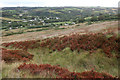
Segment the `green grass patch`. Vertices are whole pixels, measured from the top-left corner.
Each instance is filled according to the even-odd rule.
[[[25,32],[22,31],[18,31],[20,32],[9,32],[2,36],[8,36],[17,34],[21,34]]]
[[[16,19],[7,18],[3,17],[0,17],[1,20],[13,21],[22,21],[18,19]]]
[[[71,48],[66,48],[62,51],[58,52],[59,51],[53,51],[49,49],[45,48],[38,48],[40,49],[36,49],[30,50],[28,51],[34,55],[33,62],[34,62],[38,64],[44,64],[59,65],[62,67],[64,67],[71,71],[79,72],[83,72],[84,71],[93,69],[99,72],[109,72],[107,73],[114,75],[112,76],[117,76],[118,74],[118,68],[117,59],[114,57],[108,58],[102,50],[98,50],[94,53],[93,53],[90,55],[88,51],[81,50],[79,53],[76,51],[73,52],[69,49]]]
[[[79,54],[77,51],[71,51],[69,47],[68,47],[61,51],[52,51],[51,49],[40,47],[41,48],[29,49],[28,52],[34,55],[33,60],[32,60],[29,62],[26,63],[34,63],[39,65],[40,64],[44,64],[59,65],[61,67],[67,68],[69,71],[74,72],[72,71],[77,72],[81,72],[93,69],[98,72],[106,72],[114,76],[118,76],[118,61],[116,57],[114,57],[108,58],[104,52],[100,49],[99,49],[95,52],[91,54],[88,51],[80,50]],[[27,74],[26,76],[29,77],[38,77],[36,76],[35,76],[28,74],[27,73],[26,71],[20,72],[16,74],[15,69],[18,65],[19,65],[21,64],[17,62],[15,63],[10,64],[10,65],[5,63],[5,65],[3,67],[3,74],[2,72],[3,77],[24,77],[25,74]],[[40,77],[44,78],[45,77],[40,76],[39,76],[39,78]],[[12,47],[9,48],[12,49]],[[14,74],[9,74],[12,73]]]

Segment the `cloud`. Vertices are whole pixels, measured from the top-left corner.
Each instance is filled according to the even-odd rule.
[[[117,7],[118,5],[119,0],[0,0],[1,5],[0,6],[5,7],[9,6],[7,7],[14,6],[30,6],[34,7],[39,6],[52,6],[50,7],[55,6],[98,6],[113,7]]]

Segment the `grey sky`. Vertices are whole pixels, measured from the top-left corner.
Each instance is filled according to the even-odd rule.
[[[10,7],[23,6],[27,6],[34,7],[43,6],[41,7],[46,6],[51,6],[49,7],[58,6],[56,7],[61,6],[96,6],[111,7],[118,7],[118,4],[119,0],[0,0],[0,7]]]

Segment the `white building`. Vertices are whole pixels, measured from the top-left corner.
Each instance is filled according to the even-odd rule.
[[[19,16],[23,16],[23,14],[19,14]]]
[[[7,22],[10,24],[12,22]]]
[[[63,25],[67,26],[70,25],[66,23]]]
[[[56,19],[61,19],[58,17],[56,17]]]
[[[9,29],[11,30],[13,28],[10,27]]]
[[[32,22],[33,21],[35,20],[28,20]]]

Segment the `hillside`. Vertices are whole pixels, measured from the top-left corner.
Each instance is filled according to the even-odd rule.
[[[112,28],[112,29],[116,34],[118,31],[118,22],[116,21],[107,21],[105,22],[100,22],[89,25],[83,24],[78,25],[80,26],[73,25],[70,27],[69,25],[69,28],[63,29],[54,30],[54,29],[47,30],[43,31],[45,30],[38,32],[40,31],[36,32],[37,31],[33,32],[30,32],[19,34],[8,36],[3,36],[2,39],[3,42],[7,42],[18,41],[31,40],[42,39],[50,37],[59,36],[67,35],[71,34],[76,33],[84,34],[92,32],[104,32],[106,28],[107,29]],[[11,30],[11,32],[14,32],[18,30],[16,30]]]
[[[92,33],[82,34],[82,35],[78,33],[70,34],[69,35],[60,37],[60,36],[52,38],[24,41],[7,42],[2,44],[2,67],[3,65],[2,73],[2,77],[5,78],[34,78],[79,78],[116,78],[116,80],[119,76],[118,71],[118,60],[120,57],[118,53],[118,47],[119,37],[114,33],[113,28],[110,28],[105,30],[105,32],[101,33]],[[9,74],[12,73],[14,74]]]
[[[18,79],[26,78],[51,79],[51,80],[56,79],[70,79],[79,80],[87,79],[91,80],[100,78],[100,80],[107,79],[111,80],[120,78],[119,73],[119,58],[120,60],[119,47],[120,37],[118,25],[118,19],[117,8],[113,7],[3,7],[2,10],[3,15],[0,19],[2,22],[2,26],[0,26],[2,32],[2,36],[0,37],[2,40],[0,48],[1,52],[0,56],[1,60],[0,72],[2,73],[0,78],[20,78]]]
[[[2,27],[0,27],[3,30],[8,31],[12,29],[18,29],[25,28],[23,29],[40,28],[54,28],[52,27],[58,28],[60,26],[68,25],[72,25],[84,22],[88,22],[88,24],[91,24],[91,22],[101,21],[112,20],[116,20],[118,19],[117,12],[118,12],[117,8],[111,7],[6,7],[1,9],[2,15]]]

